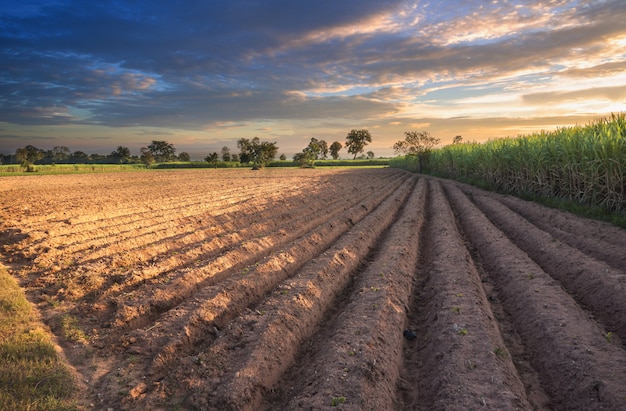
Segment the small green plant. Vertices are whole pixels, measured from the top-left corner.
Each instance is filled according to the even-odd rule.
[[[466,328],[458,325],[456,324],[453,325],[453,330],[459,335],[460,335],[464,336],[468,334],[468,332]]]
[[[334,407],[345,403],[347,399],[343,396],[338,396],[340,397],[333,397],[331,401],[331,406],[333,406]]]
[[[461,308],[459,307],[454,307],[453,306],[452,311],[455,313],[460,315],[461,313]]]
[[[352,349],[349,353],[349,356],[355,356],[356,354],[357,353],[353,350]]]
[[[607,342],[611,343],[613,338],[613,333],[609,331],[605,334],[605,338]]]
[[[83,341],[88,339],[86,334],[80,329],[78,325],[78,321],[76,317],[66,314],[61,317],[60,323],[62,335],[67,339],[71,341]]]
[[[535,278],[535,275],[531,273],[532,274],[528,274],[528,279],[532,279],[531,280]]]
[[[493,351],[496,356],[500,358],[506,358],[506,351],[499,347],[495,347]]]
[[[377,287],[372,286],[371,288],[370,286],[370,290],[373,292],[379,291],[379,288]]]

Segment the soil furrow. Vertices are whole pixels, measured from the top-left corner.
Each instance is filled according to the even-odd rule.
[[[402,388],[404,392],[416,391],[414,402],[406,404],[403,408],[424,410],[441,409],[481,408],[497,410],[508,409],[530,409],[522,383],[511,361],[511,357],[503,341],[476,268],[455,223],[454,215],[443,193],[439,180],[429,180],[431,187],[425,231],[425,241],[422,247],[423,265],[419,267],[419,275],[424,276],[423,288],[418,291],[418,311],[409,325],[409,330],[414,332],[415,341],[405,343],[405,353],[407,361]],[[466,384],[469,379],[473,384]]]
[[[517,213],[538,227],[572,247],[578,249],[595,258],[604,261],[614,268],[623,270],[626,265],[626,231],[622,230],[607,223],[592,220],[575,218],[571,215],[555,210],[548,209],[538,204],[511,197],[501,197],[500,201]]]
[[[625,291],[626,231],[514,198],[484,191],[463,184],[392,169],[323,169],[199,170],[0,178],[0,263],[7,265],[56,337],[81,382],[78,409],[160,410],[339,409],[523,409],[583,410],[626,409]]]
[[[626,343],[626,272],[615,269],[603,262],[595,260],[578,250],[558,241],[549,234],[541,230],[502,204],[484,196],[473,196],[474,201],[496,226],[508,236],[514,243],[528,254],[547,273],[561,284],[580,304],[593,313],[596,318],[602,322],[607,331],[612,332]]]
[[[420,180],[412,192],[400,215],[381,240],[381,244],[369,255],[359,272],[353,274],[351,287],[347,293],[341,295],[332,308],[333,315],[322,323],[304,346],[291,368],[267,394],[263,409],[301,409],[305,407],[319,409],[330,406],[334,398],[346,398],[342,409],[395,409],[395,389],[402,346],[402,335],[405,312],[411,290],[412,275],[417,259],[418,238],[423,219],[425,181]]]
[[[279,250],[291,241],[300,237],[323,222],[328,220],[329,216],[324,213],[320,213],[313,218],[296,226],[289,230],[289,226],[285,226],[278,232],[269,236],[257,239],[246,240],[242,237],[242,243],[237,247],[213,259],[207,264],[197,269],[190,270],[169,283],[167,287],[149,288],[142,290],[141,294],[145,294],[148,299],[135,297],[136,304],[128,303],[126,296],[121,296],[114,322],[116,328],[121,326],[132,329],[146,326],[153,321],[162,313],[171,309],[203,287],[214,284],[228,277],[234,273]],[[404,181],[405,176],[401,176],[393,185],[389,185],[382,191],[375,192],[365,198],[363,202],[355,205],[349,213],[348,221],[352,224],[364,217],[368,212],[376,207]]]
[[[240,316],[230,325],[224,337],[206,352],[212,356],[228,357],[233,367],[227,370],[219,369],[211,370],[219,382],[210,392],[196,392],[192,400],[195,406],[206,406],[218,409],[255,409],[260,406],[263,390],[271,387],[292,363],[298,347],[312,332],[337,294],[349,281],[350,275],[365,257],[380,235],[392,222],[396,212],[408,195],[407,190],[398,190],[389,199],[347,233],[330,249],[309,263],[293,278],[288,281],[291,292],[287,295],[273,295],[268,301],[257,307],[257,312]],[[254,341],[237,341],[237,328],[252,327]],[[231,351],[227,347],[241,344],[238,349]]]
[[[479,251],[483,262],[498,291],[505,309],[513,321],[515,327],[531,355],[530,362],[539,374],[543,386],[552,399],[551,409],[619,409],[623,407],[626,396],[626,386],[622,383],[626,378],[626,352],[605,339],[604,333],[560,286],[488,220],[486,216],[450,181],[443,184],[466,234]]]
[[[187,312],[182,316],[188,318],[183,329],[161,349],[155,357],[156,369],[166,369],[173,359],[186,355],[189,349],[199,342],[217,334],[216,330],[223,329],[232,319],[246,308],[253,306],[281,282],[292,276],[303,266],[313,258],[327,249],[343,234],[368,215],[367,206],[357,206],[345,213],[341,217],[323,224],[306,236],[299,239],[275,255],[258,262],[243,274],[238,274],[195,294],[192,303],[183,307],[174,314],[175,320],[180,323],[181,311]],[[161,319],[156,331],[166,330],[169,335],[173,332],[173,328],[166,319]],[[406,189],[407,181],[396,190],[401,192]]]

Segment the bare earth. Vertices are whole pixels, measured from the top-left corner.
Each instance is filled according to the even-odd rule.
[[[219,410],[333,409],[366,410],[626,410],[626,231],[514,198],[490,193],[458,183],[391,169],[267,170],[199,170],[0,178],[0,247],[2,261],[19,281],[55,335],[81,386],[80,403],[87,409],[161,410],[176,409]],[[69,329],[67,319],[77,320]]]

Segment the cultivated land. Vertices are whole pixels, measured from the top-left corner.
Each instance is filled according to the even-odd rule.
[[[516,409],[626,409],[626,231],[514,198],[491,193],[451,181],[389,169],[310,170],[270,169],[262,170],[197,170],[0,178],[0,242],[3,259],[56,336],[75,370],[84,407],[102,409],[329,409]]]

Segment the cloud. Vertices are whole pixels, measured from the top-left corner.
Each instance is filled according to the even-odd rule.
[[[397,132],[401,124],[428,124],[435,128],[447,119],[543,118],[541,105],[558,105],[555,121],[584,111],[592,114],[607,99],[619,105],[626,81],[625,25],[626,11],[621,0],[553,0],[549,2],[511,1],[473,2],[454,0],[447,2],[356,0],[303,2],[276,0],[187,1],[184,7],[140,0],[134,2],[28,1],[9,0],[0,7],[0,122],[24,127],[78,127],[132,128],[131,136],[159,135],[174,136],[198,132],[235,133],[265,133],[280,136],[305,134],[311,129],[330,135],[340,135],[355,124],[367,124],[389,134]],[[505,131],[501,122],[491,122]],[[577,109],[566,104],[580,103]]]

